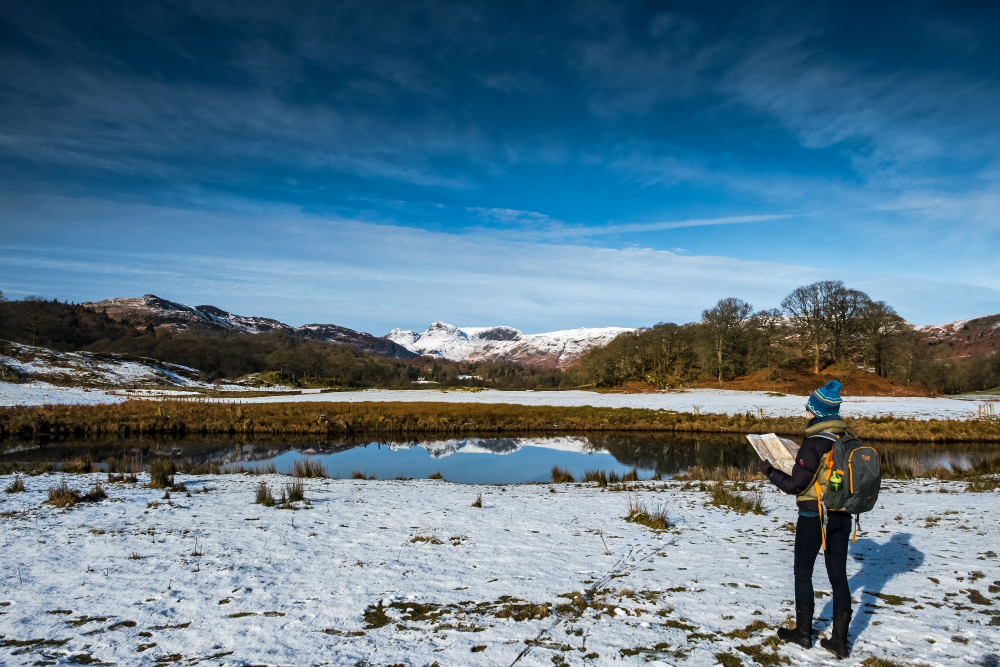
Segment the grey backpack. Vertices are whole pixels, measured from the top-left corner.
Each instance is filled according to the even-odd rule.
[[[821,474],[825,479],[825,490],[822,496],[822,503],[827,510],[841,511],[856,515],[872,510],[876,506],[881,485],[881,474],[879,457],[875,449],[867,445],[856,436],[850,433],[837,437],[832,434],[822,433],[823,437],[836,438],[831,451],[827,456],[826,465],[821,467]],[[833,489],[830,480],[836,474],[842,478],[841,488]]]

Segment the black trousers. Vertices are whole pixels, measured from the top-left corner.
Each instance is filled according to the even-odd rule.
[[[826,531],[826,550],[824,554],[826,570],[832,587],[834,611],[851,611],[851,597],[846,570],[848,548],[852,526],[852,515],[840,513],[830,513]],[[812,580],[814,566],[817,555],[822,546],[821,517],[807,517],[799,515],[795,535],[794,563],[795,606],[814,606],[814,592]]]

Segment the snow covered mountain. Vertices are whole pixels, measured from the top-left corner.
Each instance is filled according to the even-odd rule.
[[[270,332],[281,332],[321,341],[346,345],[365,352],[371,352],[394,358],[410,358],[417,355],[407,349],[383,338],[331,324],[308,324],[301,327],[294,327],[270,318],[237,315],[210,305],[203,305],[194,307],[160,298],[154,295],[149,294],[135,298],[115,298],[97,302],[89,302],[80,304],[95,311],[104,311],[112,319],[139,327],[151,325],[155,328],[173,331],[181,331],[193,325],[248,334],[256,334]]]
[[[443,322],[434,322],[423,334],[409,330],[395,329],[383,337],[417,354],[459,361],[509,361],[553,368],[566,366],[575,361],[590,348],[607,344],[618,335],[633,329],[617,327],[585,328],[536,334],[525,334],[514,328],[506,326],[486,327],[459,327]]]
[[[84,307],[106,314],[113,319],[139,328],[151,326],[159,330],[178,332],[193,327],[224,330],[251,335],[270,332],[278,332],[331,343],[347,345],[359,350],[399,359],[425,355],[457,361],[509,361],[551,368],[563,367],[575,361],[590,348],[607,344],[618,334],[633,330],[619,327],[587,328],[528,335],[510,326],[480,327],[458,327],[442,322],[435,322],[423,333],[397,329],[382,337],[331,324],[310,324],[294,327],[271,318],[238,315],[210,305],[190,306],[148,294],[141,297],[108,299],[103,301],[82,303]]]

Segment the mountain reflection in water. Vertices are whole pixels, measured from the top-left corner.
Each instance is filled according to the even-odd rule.
[[[62,441],[10,444],[0,452],[0,461],[36,462],[43,461],[60,462],[84,456],[102,464],[112,457],[146,463],[155,458],[168,457],[176,460],[182,470],[202,464],[252,467],[272,462],[279,473],[290,472],[295,461],[310,457],[324,466],[331,477],[349,477],[356,471],[381,479],[420,478],[439,472],[449,481],[471,483],[515,483],[547,481],[552,467],[558,465],[580,479],[586,470],[624,473],[638,468],[640,478],[672,475],[691,467],[752,466],[758,459],[742,435],[710,434],[696,437],[666,434],[603,433],[594,435],[508,438],[472,437],[457,439],[420,438],[374,442],[362,439],[348,439],[323,442],[305,439],[215,439],[158,439]],[[930,461],[936,464],[969,465],[985,452],[971,450],[969,442],[951,448],[939,445],[895,445],[878,448],[887,454]]]

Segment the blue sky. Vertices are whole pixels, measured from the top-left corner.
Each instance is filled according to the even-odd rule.
[[[351,3],[32,3],[15,0],[0,5],[0,287],[9,298],[33,294],[77,301],[149,294],[297,323],[331,322],[381,335],[393,327],[422,329],[436,319],[469,326],[507,324],[532,332],[578,327],[691,321],[719,298],[738,295],[760,308],[774,307],[793,287],[820,279],[840,279],[892,304],[912,323],[932,323],[1000,312],[1000,6],[976,3],[589,3]]]

